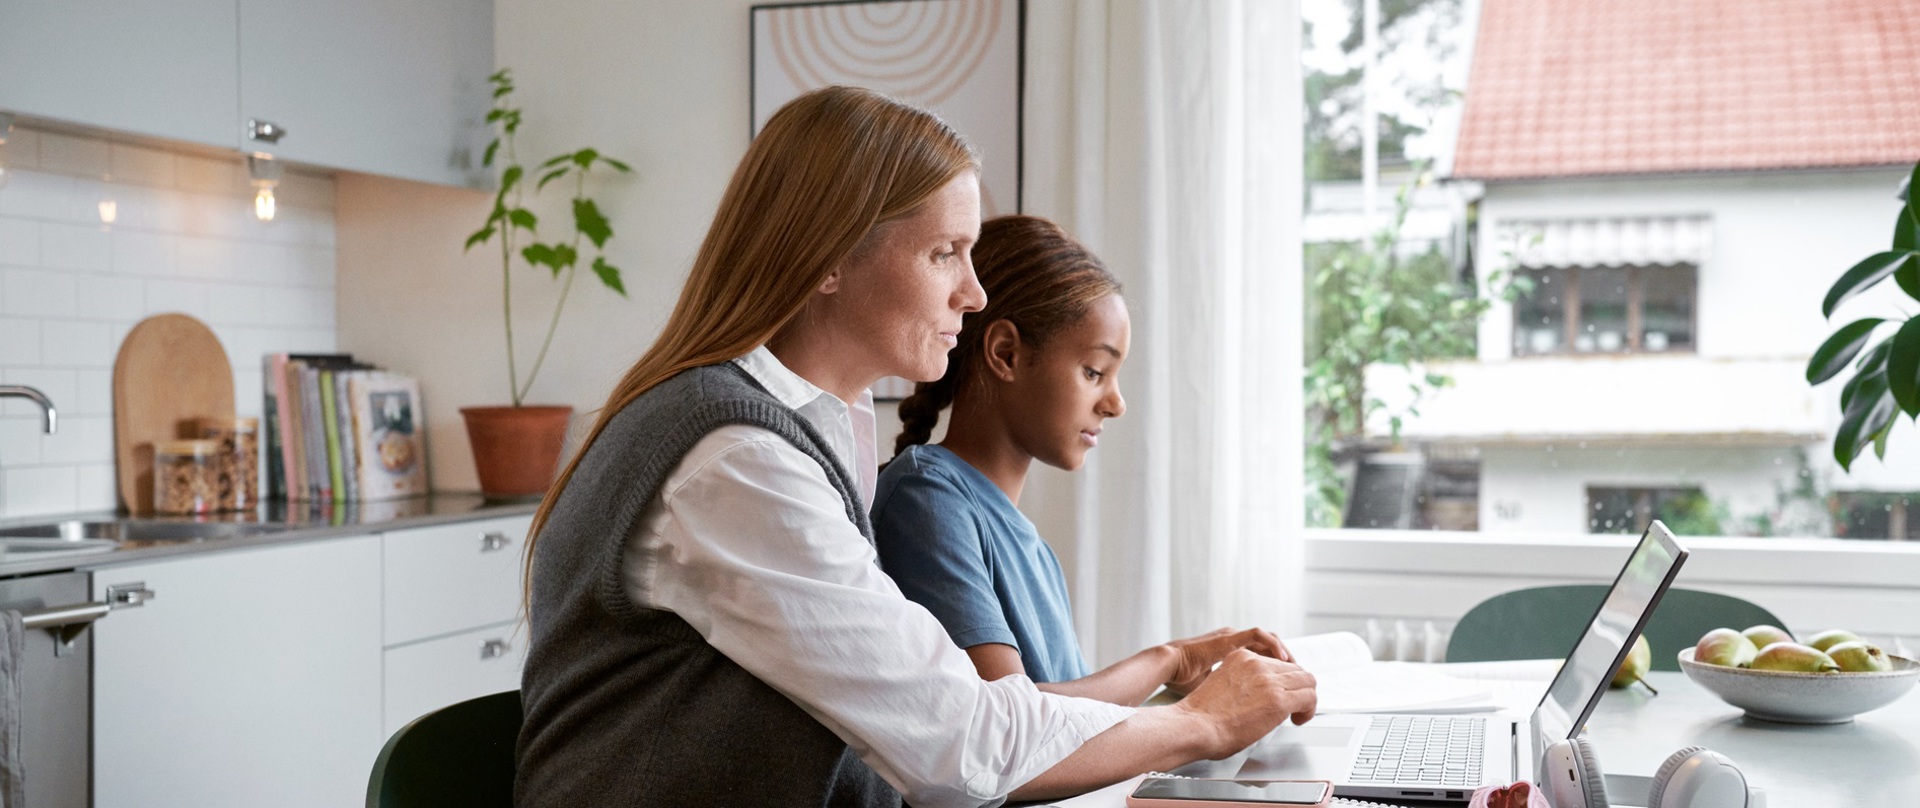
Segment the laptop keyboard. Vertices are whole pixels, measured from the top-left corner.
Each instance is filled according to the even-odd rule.
[[[1351,781],[1436,786],[1478,786],[1481,780],[1486,728],[1485,718],[1408,716],[1375,716],[1361,745],[1351,776]]]

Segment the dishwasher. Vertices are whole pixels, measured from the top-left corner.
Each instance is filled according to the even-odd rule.
[[[0,579],[0,610],[20,611],[28,629],[24,638],[21,677],[21,734],[26,808],[88,808],[90,803],[91,711],[91,622],[109,612],[110,605],[89,601],[89,574],[82,572],[57,573]]]

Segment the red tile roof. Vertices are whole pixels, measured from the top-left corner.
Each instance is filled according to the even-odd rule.
[[[1453,175],[1489,179],[1910,164],[1920,157],[1920,0],[1484,0]]]

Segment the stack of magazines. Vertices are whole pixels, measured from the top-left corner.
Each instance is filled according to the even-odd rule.
[[[411,377],[355,361],[350,354],[279,354],[268,354],[264,360],[265,463],[269,497],[296,501],[345,502],[398,498],[426,493],[424,425],[418,382]]]

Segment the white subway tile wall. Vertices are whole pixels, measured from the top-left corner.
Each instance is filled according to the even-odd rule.
[[[42,435],[38,406],[18,399],[0,399],[0,518],[111,509],[116,505],[112,443],[112,367],[121,341],[137,322],[155,313],[184,312],[205,321],[220,339],[234,368],[237,414],[259,416],[261,407],[261,355],[270,352],[327,352],[336,349],[334,191],[332,178],[287,171],[277,189],[277,220],[265,224],[252,217],[253,189],[240,156],[212,157],[17,127],[0,150],[12,179],[0,189],[0,382],[38,387],[53,400],[61,415],[57,434]],[[111,200],[112,222],[103,222],[103,201]]]

